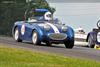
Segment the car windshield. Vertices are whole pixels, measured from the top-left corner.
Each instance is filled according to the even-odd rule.
[[[36,12],[35,11],[34,16],[44,16],[45,12]]]
[[[55,24],[62,24],[62,22],[57,18],[56,18],[53,20]]]
[[[39,16],[35,17],[32,17],[28,19],[28,22],[41,22],[46,21],[47,23],[46,19],[45,21],[42,17],[37,17]],[[62,25],[63,24],[58,18],[54,18],[54,19],[48,21],[48,22],[56,24]]]

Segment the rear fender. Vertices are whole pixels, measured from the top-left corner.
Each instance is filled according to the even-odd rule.
[[[14,26],[12,28],[12,34],[14,37],[14,33],[17,26],[18,28],[19,34],[22,34],[21,33],[20,30],[21,32],[21,22],[19,21],[17,22],[15,22]],[[21,35],[20,36],[21,39]]]
[[[12,27],[12,34],[13,38],[14,36],[15,32],[14,34],[16,28],[19,26],[15,25]]]

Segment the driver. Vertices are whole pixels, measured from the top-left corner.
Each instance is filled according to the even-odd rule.
[[[41,21],[45,20],[51,22],[53,20],[52,17],[52,13],[51,12],[47,12],[43,15],[45,16],[42,16],[38,17],[38,20],[43,20]],[[37,21],[33,18],[34,17],[30,18],[27,20],[33,21]]]
[[[52,16],[53,17],[51,12],[46,12],[44,15],[44,19],[48,21],[52,20]]]

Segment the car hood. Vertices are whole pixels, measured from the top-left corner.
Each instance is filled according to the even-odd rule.
[[[51,27],[57,27],[59,29],[63,27],[69,27],[61,24],[57,24],[49,23],[38,23],[38,26],[42,26],[43,27],[45,25],[49,25]]]
[[[62,28],[66,28],[67,29],[69,27],[61,24],[59,24],[47,23],[39,23],[38,26],[43,27],[47,25],[48,27],[49,25],[51,29],[53,29],[55,33],[60,33],[62,30]]]

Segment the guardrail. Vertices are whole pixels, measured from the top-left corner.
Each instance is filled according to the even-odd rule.
[[[87,39],[85,38],[87,38],[87,34],[75,34],[75,38]]]
[[[83,46],[87,45],[86,38],[87,38],[87,34],[75,34],[75,45],[82,45]]]

